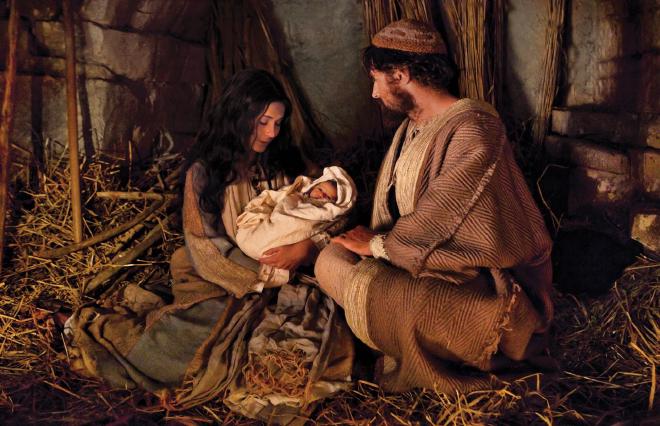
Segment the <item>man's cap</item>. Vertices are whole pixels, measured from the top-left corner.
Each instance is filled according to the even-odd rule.
[[[371,42],[373,46],[383,48],[421,54],[446,54],[447,50],[446,45],[440,33],[428,24],[418,21],[410,19],[403,19],[389,24],[383,28],[373,36]]]

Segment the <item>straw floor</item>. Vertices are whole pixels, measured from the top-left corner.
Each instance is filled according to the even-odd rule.
[[[561,367],[556,374],[543,376],[537,375],[509,383],[505,388],[460,395],[444,395],[428,389],[400,394],[387,394],[369,382],[358,382],[354,389],[322,403],[313,414],[311,422],[322,424],[613,424],[634,424],[658,421],[656,367],[660,361],[658,352],[660,265],[647,259],[640,260],[627,269],[608,294],[595,299],[557,293],[557,315],[551,352]],[[66,367],[67,348],[53,321],[53,312],[71,309],[88,299],[81,296],[80,286],[109,264],[115,255],[127,249],[167,216],[167,208],[163,208],[140,229],[133,229],[110,240],[54,260],[36,256],[42,250],[70,244],[69,197],[65,162],[54,161],[41,174],[24,177],[40,184],[39,191],[17,195],[7,234],[8,260],[0,276],[0,424],[60,423],[87,424],[105,423],[118,424],[253,424],[257,422],[230,413],[219,400],[185,412],[168,412],[152,394],[110,389],[100,382],[75,375]],[[96,159],[84,167],[84,207],[85,233],[88,237],[125,222],[141,212],[153,201],[101,199],[95,195],[98,191],[120,190],[125,191],[168,190],[162,183],[173,162],[161,161],[136,180],[117,167]],[[172,250],[183,243],[180,234],[166,227],[162,240],[139,258],[123,268],[115,282],[134,282],[143,285],[168,285],[167,260]]]

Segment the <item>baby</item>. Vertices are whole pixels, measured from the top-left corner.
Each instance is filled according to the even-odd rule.
[[[325,168],[321,177],[312,181],[309,177],[303,176],[296,178],[293,184],[277,190],[265,190],[254,199],[248,203],[243,212],[237,219],[236,241],[240,249],[247,255],[256,260],[262,257],[263,252],[271,248],[294,243],[310,238],[316,242],[327,237],[326,230],[349,212],[355,202],[356,196],[355,184],[348,174],[340,167],[333,166]],[[280,285],[290,281],[289,271],[274,268],[267,265],[261,265],[259,275],[261,281],[268,286]]]

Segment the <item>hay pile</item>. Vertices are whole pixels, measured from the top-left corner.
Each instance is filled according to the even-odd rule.
[[[551,376],[534,375],[509,383],[505,388],[462,395],[444,395],[430,389],[388,395],[372,383],[361,381],[351,390],[323,403],[312,416],[320,424],[611,424],[618,420],[639,420],[657,413],[656,367],[660,361],[658,339],[660,307],[656,295],[660,289],[660,264],[641,258],[638,263],[628,269],[607,295],[596,299],[557,294],[557,315],[552,353],[561,365],[560,371]],[[51,160],[46,170],[39,174],[40,190],[17,195],[7,242],[11,249],[0,277],[0,423],[11,424],[43,422],[88,423],[106,422],[152,424],[170,420],[185,423],[252,424],[256,422],[231,413],[218,401],[178,413],[168,412],[156,397],[147,393],[112,390],[98,381],[74,375],[67,367],[65,345],[53,322],[52,312],[73,308],[86,300],[81,294],[80,285],[98,273],[120,252],[126,250],[167,215],[167,209],[161,210],[140,229],[121,234],[107,241],[54,260],[39,258],[35,253],[71,243],[66,161]],[[154,201],[145,200],[115,200],[97,197],[99,191],[171,191],[165,180],[177,160],[173,157],[140,174],[140,179],[129,178],[126,170],[97,158],[84,166],[84,217],[87,237],[130,220]],[[112,281],[120,285],[129,281],[144,285],[167,285],[167,260],[174,248],[182,244],[181,235],[166,229],[161,242],[121,271]]]

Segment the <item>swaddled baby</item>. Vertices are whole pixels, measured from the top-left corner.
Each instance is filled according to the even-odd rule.
[[[277,190],[265,190],[254,199],[248,203],[243,212],[237,219],[237,227],[236,240],[239,247],[245,254],[256,260],[262,257],[263,252],[271,248],[294,243],[310,238],[317,241],[327,228],[331,226],[348,213],[353,206],[356,198],[355,184],[349,175],[341,167],[333,166],[324,169],[322,176],[315,180],[305,176],[298,176],[293,184]],[[289,272],[262,264],[259,274],[260,279],[269,286],[285,284],[290,279]]]

